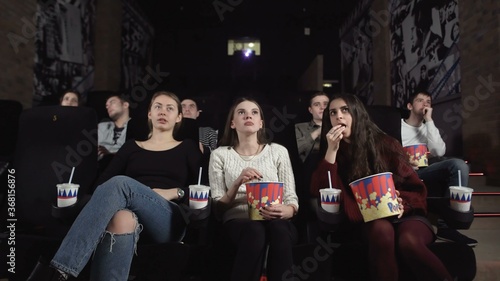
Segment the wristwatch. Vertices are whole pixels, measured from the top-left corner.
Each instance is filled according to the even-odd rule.
[[[185,193],[183,189],[179,188],[177,188],[177,193],[178,199],[182,199],[184,197]]]

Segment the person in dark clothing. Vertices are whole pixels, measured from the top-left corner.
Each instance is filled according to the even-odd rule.
[[[99,185],[89,201],[76,219],[51,262],[51,266],[56,268],[59,280],[65,280],[69,275],[77,277],[92,256],[91,280],[127,280],[132,260],[140,233],[155,242],[162,243],[173,241],[181,241],[185,233],[186,223],[178,203],[183,200],[189,184],[196,183],[201,153],[198,148],[198,144],[190,140],[178,141],[174,139],[174,132],[182,120],[180,101],[175,94],[167,92],[157,92],[152,98],[148,114],[148,121],[150,129],[149,139],[142,141],[129,140],[122,146],[98,181]]]
[[[427,212],[426,199],[427,191],[425,186],[415,173],[398,141],[382,132],[371,120],[361,101],[355,95],[336,95],[331,98],[323,119],[320,153],[323,157],[313,175],[311,182],[311,193],[318,198],[319,189],[329,186],[327,173],[331,172],[332,186],[342,190],[341,197],[341,207],[349,222],[353,236],[358,235],[362,242],[368,246],[368,255],[370,274],[373,280],[398,280],[399,271],[397,258],[401,258],[420,280],[454,280],[443,263],[427,246],[435,240],[432,227],[425,217]],[[392,172],[399,203],[399,215],[365,222],[353,193],[349,186],[349,182],[371,175],[385,172]]]

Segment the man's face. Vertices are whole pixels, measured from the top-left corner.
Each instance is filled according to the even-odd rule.
[[[186,99],[181,102],[183,117],[187,118],[196,119],[198,118],[199,114],[199,110],[198,110],[196,102],[190,99]]]
[[[320,121],[322,120],[323,112],[328,105],[329,99],[326,95],[320,95],[315,97],[311,100],[311,104],[309,108],[309,112],[310,112],[313,118],[313,120]]]
[[[127,102],[123,102],[120,98],[116,97],[110,97],[106,102],[106,108],[109,116],[111,120],[115,121],[119,119],[127,110],[128,112],[128,104]]]
[[[428,96],[423,94],[418,94],[414,99],[412,103],[408,105],[408,109],[413,113],[419,116],[423,116],[424,114],[424,109],[432,106],[431,99],[432,98]]]

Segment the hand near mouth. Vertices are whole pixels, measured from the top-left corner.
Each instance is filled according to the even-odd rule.
[[[345,124],[341,124],[334,126],[326,135],[328,143],[328,148],[334,150],[332,151],[337,151],[339,147],[339,144],[343,137],[343,136],[342,132],[345,130],[346,126]]]

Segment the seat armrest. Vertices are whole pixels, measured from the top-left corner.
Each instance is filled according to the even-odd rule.
[[[212,200],[209,196],[207,206],[204,207],[200,209],[194,209],[190,208],[188,204],[180,204],[181,210],[183,212],[188,224],[189,229],[190,228],[196,228],[203,227],[207,225],[211,214],[212,204]]]
[[[84,195],[80,198],[78,198],[76,203],[72,205],[65,207],[59,207],[56,205],[52,205],[51,215],[55,218],[62,221],[64,223],[72,224],[73,221],[86,204],[90,199],[91,195]]]
[[[190,221],[198,221],[207,219],[210,216],[211,210],[212,201],[210,197],[209,197],[208,201],[207,206],[204,207],[200,209],[191,209],[188,205],[189,210],[186,211],[188,212]]]
[[[451,205],[446,205],[443,209],[442,213],[442,217],[448,226],[452,228],[459,229],[469,229],[474,219],[474,209],[471,205],[469,212],[461,212],[453,210],[450,206]]]
[[[329,212],[323,209],[320,204],[319,200],[316,197],[315,199],[311,199],[311,204],[316,212],[316,215],[318,219],[319,225],[321,230],[331,232],[329,231],[334,231],[338,229],[345,218],[344,214],[342,212],[332,213]]]
[[[474,219],[474,209],[471,205],[469,212],[462,212],[456,211],[452,209],[449,202],[449,198],[441,197],[428,197],[427,200],[429,212],[436,213],[439,217],[439,218],[443,219],[450,228],[459,229],[469,229]]]

